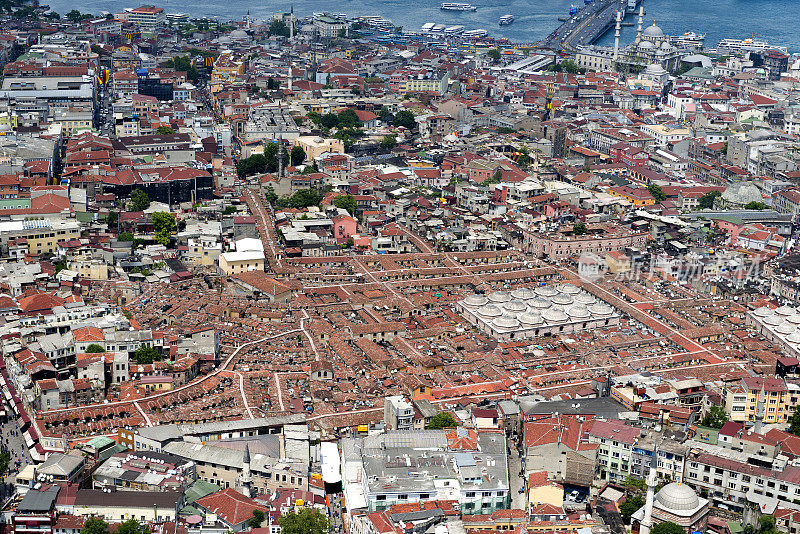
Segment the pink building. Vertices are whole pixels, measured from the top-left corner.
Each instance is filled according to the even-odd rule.
[[[332,219],[333,225],[334,236],[338,243],[345,241],[356,233],[356,228],[357,224],[355,219],[348,215],[337,215]]]

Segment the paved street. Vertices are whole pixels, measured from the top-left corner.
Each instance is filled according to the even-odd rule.
[[[524,487],[524,476],[519,474],[522,470],[521,463],[521,458],[515,446],[511,446],[509,454],[509,481],[511,497],[511,507],[517,509],[525,509],[526,500],[524,493],[520,493],[520,489]]]
[[[4,418],[0,426],[0,436],[2,449],[6,450],[10,453],[11,457],[8,474],[4,477],[2,487],[0,487],[0,495],[3,499],[7,498],[13,490],[13,485],[15,474],[26,465],[31,464],[31,459],[18,425],[19,419],[13,416]]]

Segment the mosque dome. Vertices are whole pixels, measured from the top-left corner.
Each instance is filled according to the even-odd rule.
[[[655,46],[652,42],[644,40],[639,45],[639,49],[645,50],[643,49],[645,49],[649,50],[655,48]]]
[[[690,512],[695,510],[700,506],[700,502],[696,493],[688,485],[674,482],[663,487],[655,497],[655,502],[662,508],[671,512],[676,512],[681,516],[680,512]]]
[[[664,36],[663,31],[657,26],[654,24],[646,28],[643,32],[643,36],[653,38],[658,38]]]
[[[245,40],[250,38],[250,37],[245,31],[240,29],[237,29],[232,31],[229,35],[230,38],[234,40]]]
[[[661,76],[666,73],[665,69],[660,65],[655,63],[649,65],[645,70],[645,74],[653,76]]]

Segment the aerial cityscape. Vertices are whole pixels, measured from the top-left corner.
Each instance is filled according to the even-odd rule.
[[[0,5],[0,465],[0,534],[771,534],[800,532],[800,211],[800,35],[792,23],[800,17],[800,3],[792,1],[557,0],[529,5],[515,0],[408,3],[328,0],[294,5],[165,1],[158,5],[126,5],[117,0],[46,5],[34,0],[1,0]]]

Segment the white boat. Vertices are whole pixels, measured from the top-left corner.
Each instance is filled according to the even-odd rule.
[[[451,26],[444,29],[444,33],[447,35],[454,35],[458,34],[463,33],[465,29],[464,26],[460,25],[454,25],[456,26]]]
[[[514,16],[509,14],[510,15],[505,15],[500,17],[499,22],[500,25],[507,25],[511,24],[514,20]]]
[[[689,31],[681,35],[670,36],[669,41],[678,48],[702,48],[704,43],[705,35]]]
[[[442,2],[440,8],[441,10],[450,11],[475,11],[478,9],[472,5],[467,3],[447,2]]]
[[[488,31],[484,29],[476,29],[474,30],[468,30],[463,33],[463,37],[468,38],[479,38],[488,36]]]
[[[433,28],[429,31],[432,33],[442,33],[445,29],[445,25],[441,24],[435,24]]]
[[[425,33],[430,32],[436,24],[429,22],[424,24],[421,28],[421,31]]]
[[[758,40],[754,38],[741,39],[724,39],[719,42],[717,46],[717,50],[723,50],[736,52],[743,51],[761,51],[769,49],[775,49],[787,53],[787,47],[771,45],[767,42],[762,40]]]

